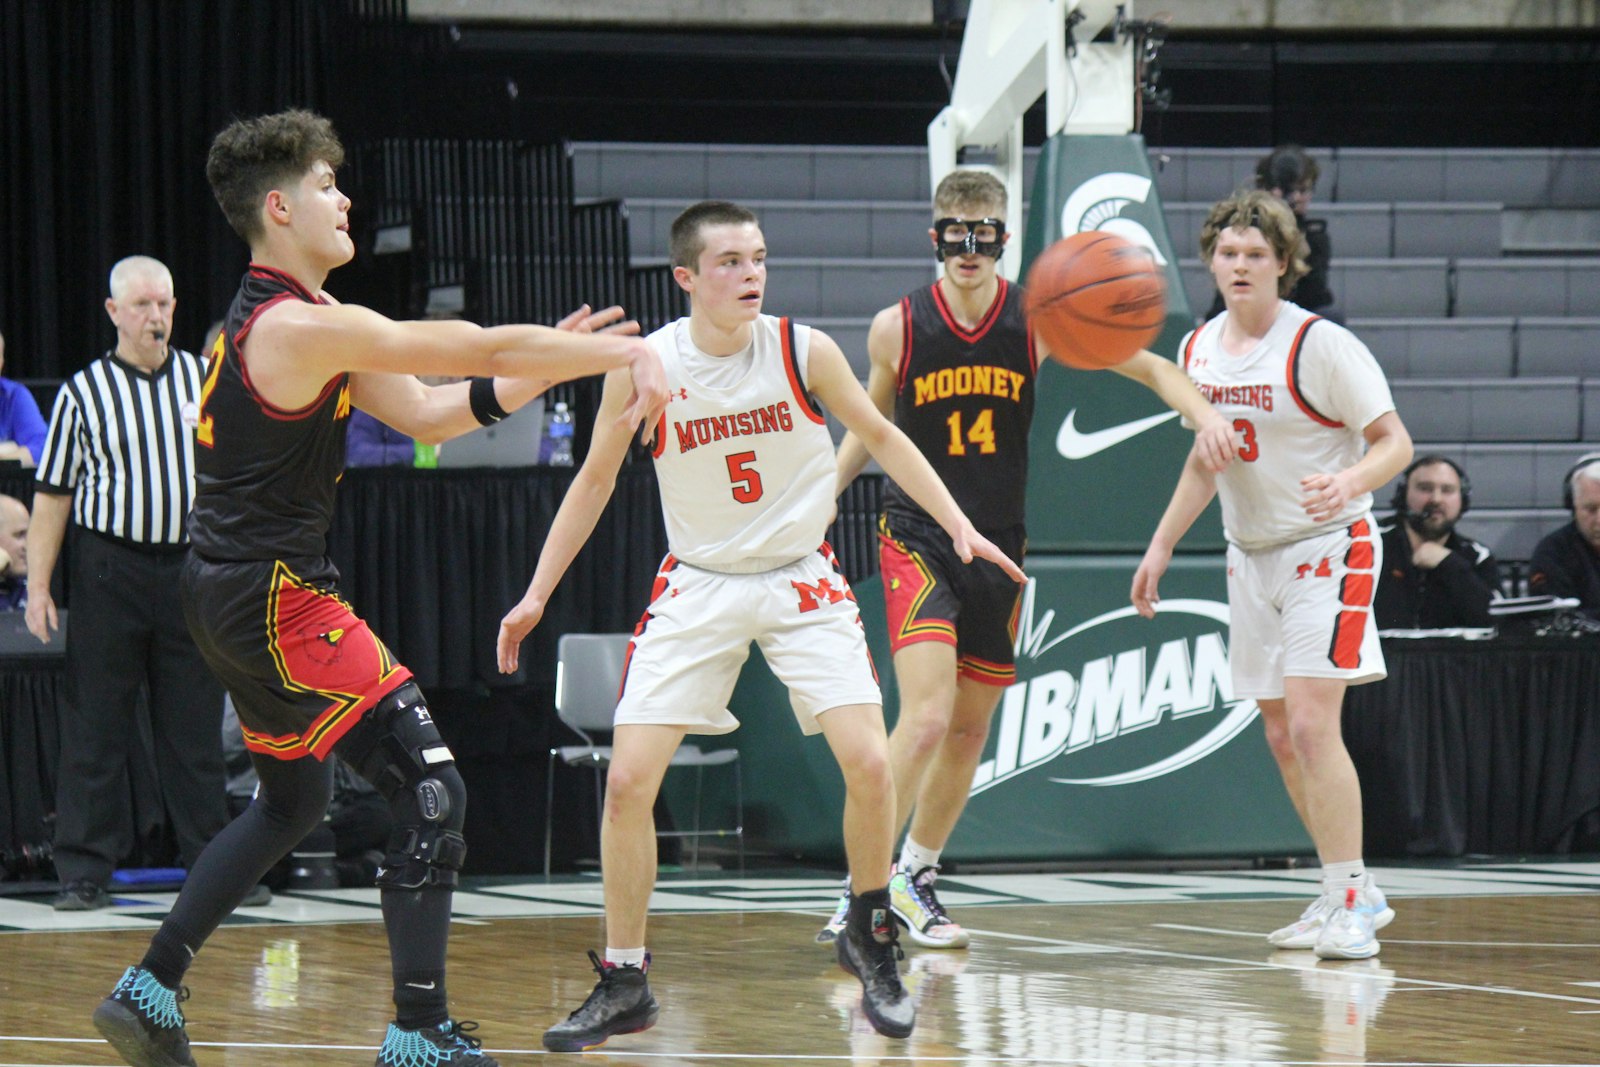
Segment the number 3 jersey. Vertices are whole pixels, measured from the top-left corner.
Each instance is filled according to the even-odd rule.
[[[968,517],[982,530],[998,531],[1024,524],[1024,496],[1038,357],[1023,313],[1022,290],[1001,278],[995,299],[980,321],[970,330],[962,326],[950,309],[938,282],[902,298],[903,334],[894,405],[894,422],[917,445]],[[932,520],[899,486],[891,482],[885,491],[885,507],[889,511]]]
[[[1349,331],[1285,300],[1270,330],[1249,352],[1233,356],[1220,344],[1227,311],[1188,334],[1180,348],[1182,366],[1197,388],[1234,429],[1237,458],[1216,478],[1227,540],[1247,551],[1288,543],[1346,526],[1371,510],[1370,492],[1351,499],[1333,518],[1318,524],[1304,511],[1301,478],[1316,473],[1334,474],[1357,463],[1365,452],[1364,428],[1394,407],[1387,381],[1369,349]]]
[[[836,473],[833,442],[821,410],[806,390],[811,329],[763,314],[752,325],[751,348],[728,357],[711,357],[693,345],[687,317],[669,324],[649,336],[664,364],[670,399],[658,429],[653,452],[670,550],[682,562],[714,571],[752,573],[777,568],[815,552],[822,545],[834,508]]]

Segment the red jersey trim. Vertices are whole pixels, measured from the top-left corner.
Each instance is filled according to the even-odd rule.
[[[940,286],[937,282],[932,285],[934,302],[947,326],[957,338],[969,343],[979,341],[996,322],[1005,303],[1008,282],[1003,278],[997,278],[998,286],[995,298],[977,325],[970,330],[960,325],[951,311]]]
[[[667,436],[667,425],[664,413],[658,421],[655,433],[655,441],[651,450],[652,458],[657,459],[661,458],[664,453]]]
[[[1303,323],[1291,344],[1286,365],[1287,386],[1291,396],[1302,412],[1319,424],[1332,428],[1344,428],[1344,424],[1326,417],[1315,410],[1304,398],[1298,386],[1298,359],[1306,333],[1314,323],[1321,320],[1321,316],[1312,316]]]
[[[912,356],[913,341],[912,318],[912,307],[910,297],[902,297],[900,304],[902,319],[902,340],[896,388],[897,393],[902,391],[907,378]]]
[[[801,383],[795,348],[793,323],[788,317],[779,319],[780,337],[787,376],[792,390],[801,409],[812,422],[818,424],[825,424],[825,418],[813,403],[809,394]]]
[[[1183,349],[1183,370],[1188,371],[1193,349],[1198,340],[1201,332],[1209,323],[1203,323],[1195,328],[1191,333]]]
[[[295,292],[278,294],[257,306],[232,340],[242,382],[249,395],[253,398],[264,415],[279,421],[299,421],[316,413],[336,389],[342,386],[348,375],[340,374],[329,380],[313,401],[298,409],[286,409],[272,403],[262,396],[252,383],[243,345],[258,317],[266,310],[286,300],[299,298],[307,302],[322,303],[309,294],[307,290],[290,276],[280,271],[252,264],[250,270],[253,275],[272,278],[290,286]]]

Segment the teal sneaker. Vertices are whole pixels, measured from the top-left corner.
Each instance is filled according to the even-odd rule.
[[[92,1014],[95,1027],[133,1067],[195,1067],[182,1013],[178,1005],[189,997],[188,988],[170,989],[160,984],[148,970],[138,966],[127,968],[111,994],[104,999]]]

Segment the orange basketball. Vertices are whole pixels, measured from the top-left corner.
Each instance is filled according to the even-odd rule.
[[[1058,361],[1079,369],[1101,369],[1120,364],[1156,340],[1166,319],[1165,277],[1149,250],[1105,231],[1079,232],[1056,242],[1035,259],[1027,275],[1024,307],[1031,327]]]

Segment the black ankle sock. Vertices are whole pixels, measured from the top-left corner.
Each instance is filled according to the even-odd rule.
[[[169,919],[163,923],[152,940],[140,965],[152,974],[155,979],[167,988],[177,990],[195,956],[191,945],[198,945],[201,939],[192,936]]]
[[[847,927],[860,936],[871,938],[876,927],[890,921],[888,911],[890,904],[889,889],[885,887],[880,889],[858,894],[852,892],[847,920]],[[875,921],[874,912],[879,912],[879,920]]]
[[[444,970],[425,972],[413,972],[395,975],[394,999],[397,1012],[396,1022],[402,1029],[411,1030],[441,1026],[448,1018],[447,1000]]]

